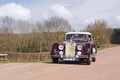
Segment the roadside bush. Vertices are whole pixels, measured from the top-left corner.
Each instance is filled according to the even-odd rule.
[[[53,42],[57,42],[61,43],[62,42],[64,37],[64,33],[68,31],[72,31],[73,29],[72,30],[71,26],[67,20],[61,17],[60,17],[55,16],[51,18],[47,20],[46,20],[43,22],[42,23],[38,21],[36,22],[32,22],[17,20],[13,19],[8,17],[0,18],[0,24],[1,22],[0,29],[0,52],[4,52],[4,51],[10,52],[14,52],[29,53],[27,52],[31,53],[44,52],[49,52],[50,50],[51,45]]]
[[[120,28],[115,28],[114,30],[113,28],[113,33],[111,37],[111,43],[116,44],[120,44]]]
[[[86,28],[86,31],[90,32],[93,36],[94,43],[98,46],[101,46],[110,44],[110,38],[112,33],[112,29],[109,28],[106,22],[107,21],[99,20],[95,20],[95,22],[93,23],[88,24]]]
[[[14,53],[8,54],[8,58],[9,62],[25,62],[38,61],[46,60],[50,59],[50,55],[49,52],[44,52],[42,53]]]
[[[23,47],[22,45],[21,52],[24,53],[28,52],[28,47],[24,45]]]

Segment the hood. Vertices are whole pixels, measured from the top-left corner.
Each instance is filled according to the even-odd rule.
[[[64,41],[63,44],[64,44],[68,43],[73,42],[77,44],[85,45],[88,41],[76,40],[70,40],[68,41]]]

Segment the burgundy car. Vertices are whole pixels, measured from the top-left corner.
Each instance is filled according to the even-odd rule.
[[[88,65],[90,65],[92,60],[94,63],[96,60],[96,55],[97,51],[96,46],[93,42],[92,38],[91,33],[87,32],[69,32],[65,34],[65,42],[64,40],[63,44],[60,44],[56,42],[52,44],[51,51],[51,56],[53,63],[58,63],[59,59],[61,59],[63,61],[80,61],[84,62]]]

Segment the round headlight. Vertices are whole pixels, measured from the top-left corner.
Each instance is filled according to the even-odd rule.
[[[79,55],[83,54],[79,51],[77,53],[77,55],[81,56]]]
[[[77,50],[82,50],[82,46],[80,45],[78,45],[77,48]]]
[[[59,54],[62,55],[63,55],[63,51],[59,51]]]
[[[61,50],[65,49],[64,48],[64,46],[63,45],[59,45],[58,49]]]

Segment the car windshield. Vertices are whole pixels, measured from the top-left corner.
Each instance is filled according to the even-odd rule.
[[[79,40],[86,41],[87,39],[85,34],[68,34],[67,33],[66,38],[67,41],[72,40]]]

